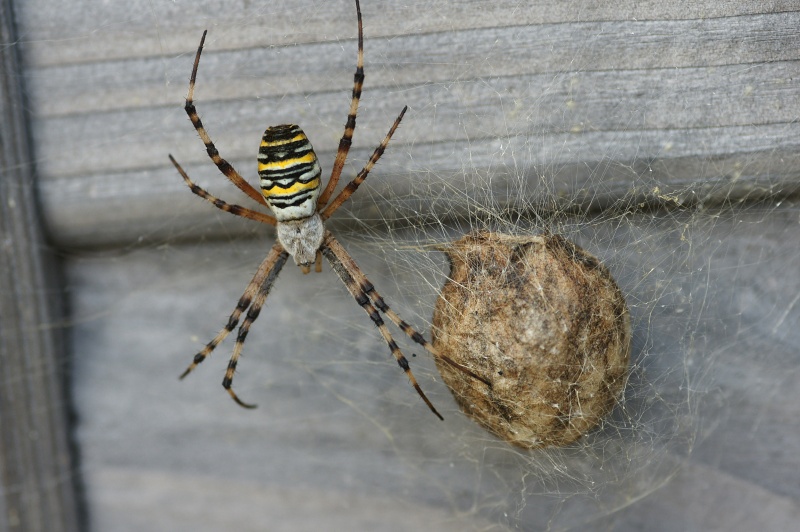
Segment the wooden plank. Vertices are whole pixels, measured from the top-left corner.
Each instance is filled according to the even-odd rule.
[[[192,42],[203,29],[214,28],[222,37],[218,49],[234,50],[258,47],[302,44],[341,39],[353,39],[352,1],[346,0],[276,0],[263,4],[239,0],[222,3],[211,0],[178,0],[127,3],[129,9],[116,11],[100,0],[77,0],[57,18],[52,16],[52,0],[29,0],[20,17],[21,23],[28,31],[21,37],[35,66],[74,64],[119,59],[177,55],[185,52],[187,41]],[[741,2],[733,0],[671,4],[656,0],[603,2],[584,0],[567,3],[557,0],[541,0],[536,2],[468,0],[445,2],[372,0],[364,3],[365,30],[370,37],[394,36],[457,31],[466,29],[602,21],[702,20],[797,11],[795,0],[772,0],[761,2]]]
[[[634,377],[623,404],[606,427],[574,448],[524,455],[507,448],[460,415],[425,354],[410,359],[421,384],[447,417],[444,425],[428,414],[391,359],[374,327],[328,271],[307,277],[287,266],[250,334],[235,386],[242,397],[262,404],[255,412],[238,409],[219,386],[231,340],[184,383],[176,378],[197,350],[220,328],[271,242],[270,229],[221,213],[189,193],[165,157],[171,151],[198,181],[224,198],[250,205],[212,166],[181,108],[194,52],[202,28],[211,28],[197,86],[198,107],[220,149],[248,178],[255,175],[255,147],[266,124],[300,121],[329,169],[344,120],[355,54],[352,0],[278,0],[267,2],[200,0],[78,0],[65,9],[51,0],[30,0],[19,6],[22,50],[46,226],[56,246],[107,249],[67,255],[75,402],[90,518],[97,530],[162,530],[276,529],[384,527],[663,530],[708,528],[710,523],[765,523],[784,530],[797,521],[798,409],[789,399],[800,384],[797,371],[798,203],[788,197],[800,187],[800,40],[798,2],[518,1],[363,1],[367,79],[348,176],[356,173],[404,103],[412,107],[380,165],[334,224],[358,227],[341,239],[390,304],[424,333],[447,264],[432,246],[461,231],[486,225],[525,233],[548,227],[564,232],[607,261],[629,299],[636,333]],[[692,501],[705,495],[752,510],[739,517]],[[608,209],[589,216],[570,217],[567,209]],[[700,208],[636,212],[652,205]],[[2,375],[19,386],[21,368]],[[27,323],[49,324],[51,318],[33,316]]]
[[[23,93],[19,75],[18,48],[3,45],[0,49],[0,196],[0,344],[0,497],[0,531],[20,531],[43,532],[80,530],[74,464],[68,433],[68,413],[65,377],[64,336],[58,324],[62,314],[63,301],[55,280],[55,258],[44,238],[34,190],[34,177],[29,150]],[[0,4],[0,43],[15,42],[12,7],[8,1]]]
[[[664,130],[664,137],[681,130],[691,135],[695,129],[793,123],[787,115],[800,99],[800,88],[790,80],[800,75],[800,60],[765,64],[755,69],[742,69],[741,65],[716,67],[711,74],[707,68],[683,68],[678,74],[673,69],[583,72],[491,78],[478,82],[454,82],[448,85],[430,84],[409,87],[404,90],[366,89],[364,99],[365,111],[356,131],[361,145],[371,138],[380,139],[404,104],[412,108],[395,141],[421,144],[515,137],[536,138],[547,134],[569,132],[579,141],[581,134],[605,132],[609,137],[634,131]],[[196,162],[205,159],[203,146],[199,143],[181,108],[155,107],[82,114],[79,123],[72,114],[46,118],[36,132],[35,141],[46,148],[48,156],[39,163],[46,180],[53,176],[81,176],[98,173],[101,168],[114,172],[162,165],[161,158],[151,161],[147,154],[157,154],[169,141],[169,149],[186,151]],[[303,126],[320,152],[336,150],[344,98],[339,91],[224,101],[199,101],[198,108],[220,144],[234,144],[226,151],[229,159],[252,157],[266,123],[288,123],[305,118]],[[527,101],[535,87],[544,87],[533,106]],[[108,157],[109,144],[124,142],[124,147]],[[328,122],[315,121],[316,112],[330,118]],[[244,144],[241,138],[249,130],[255,134]],[[721,140],[735,144],[735,138]]]
[[[387,3],[379,16],[374,5],[365,4],[367,79],[349,173],[355,173],[403,105],[412,108],[378,169],[365,186],[371,193],[349,205],[353,217],[379,216],[391,224],[416,213],[459,216],[475,208],[471,187],[492,179],[492,203],[514,209],[557,202],[559,208],[597,209],[612,204],[718,203],[759,196],[792,194],[798,187],[796,118],[800,112],[800,66],[800,11],[787,11],[789,4],[716,4],[706,12],[674,10],[659,3],[625,4],[615,11],[587,2],[568,10],[549,4],[510,15],[512,5],[492,3],[486,16],[468,17],[481,3],[467,2],[464,11],[438,6],[433,17],[418,4]],[[254,145],[268,124],[300,122],[325,162],[332,160],[344,119],[356,45],[350,2],[330,2],[310,14],[305,26],[292,23],[290,4],[220,14],[212,4],[198,4],[191,17],[179,17],[159,2],[147,10],[171,29],[155,36],[137,35],[151,50],[131,45],[126,55],[100,45],[106,37],[86,34],[63,43],[52,35],[80,29],[80,23],[62,30],[40,19],[32,4],[21,19],[44,24],[26,32],[35,142],[47,222],[55,241],[68,247],[167,239],[176,234],[218,235],[252,231],[240,223],[221,221],[200,203],[189,201],[165,155],[171,151],[199,182],[230,199],[180,108],[200,27],[216,16],[232,16],[231,23],[211,27],[196,89],[199,109],[221,152],[252,180]],[[48,61],[38,48],[49,44],[56,55],[91,41],[106,55]],[[443,205],[436,191],[460,186],[462,202]],[[329,32],[303,32],[330,19]],[[134,18],[133,27],[152,27],[152,19]],[[177,50],[170,42],[184,31],[185,37]],[[121,43],[132,36],[118,33]]]
[[[367,68],[368,92],[384,88],[388,80],[391,87],[474,81],[478,78],[509,78],[506,83],[518,77],[548,95],[558,80],[597,71],[607,77],[596,80],[607,89],[626,85],[630,79],[643,86],[642,70],[653,70],[654,77],[675,76],[674,68],[693,69],[687,74],[693,78],[703,71],[713,84],[724,79],[725,74],[710,75],[706,67],[736,65],[734,84],[742,78],[753,79],[753,72],[739,65],[751,61],[790,61],[800,59],[796,29],[800,23],[800,11],[729,19],[633,21],[611,21],[465,29],[460,31],[380,37],[368,34],[365,53],[368,62],[379,60],[382,68],[391,67],[391,80],[383,73]],[[350,89],[355,46],[352,21],[342,40],[306,44],[266,45],[230,50],[227,46],[227,33],[224,28],[211,28],[207,39],[199,77],[198,94],[205,101],[250,101],[268,108],[280,106],[279,98]],[[191,63],[202,29],[185,39],[182,49],[170,56],[141,57],[48,66],[32,65],[32,100],[38,116],[44,118],[144,108],[172,108],[185,95],[186,65]],[[608,76],[623,76],[607,88]],[[165,79],[165,69],[178,77]],[[654,78],[650,91],[661,87]],[[624,93],[616,99],[625,101],[630,96]]]
[[[765,520],[781,531],[797,521],[800,404],[789,399],[799,385],[800,306],[798,203],[736,205],[723,208],[559,218],[553,225],[605,260],[625,292],[634,322],[634,373],[623,405],[600,432],[570,448],[523,453],[502,444],[460,413],[428,357],[398,332],[396,336],[424,390],[446,418],[443,423],[429,413],[391,357],[377,330],[330,270],[304,276],[290,264],[283,270],[260,316],[251,329],[234,384],[241,398],[260,404],[256,411],[238,408],[220,386],[234,338],[230,338],[185,381],[176,379],[194,355],[221,327],[272,241],[228,239],[211,242],[187,242],[78,255],[70,260],[68,282],[74,296],[74,350],[79,354],[75,385],[92,518],[99,528],[217,531],[222,523],[235,523],[238,530],[261,530],[266,521],[283,530],[311,529],[327,517],[348,531],[373,518],[402,530],[419,515],[463,529],[538,530],[551,529],[706,530],[709,523],[730,523],[730,507],[702,504],[707,500],[735,501],[750,512],[742,522]],[[447,226],[417,223],[411,230],[384,232],[366,225],[340,238],[387,302],[427,337],[433,305],[447,270],[446,258],[432,246],[448,240]],[[508,231],[540,231],[538,220],[527,218],[508,224]],[[687,509],[687,491],[701,502]]]
[[[578,208],[647,205],[684,206],[701,204],[714,205],[721,196],[735,202],[791,195],[799,190],[800,153],[792,148],[800,133],[800,123],[775,125],[662,131],[583,134],[579,137],[565,133],[532,139],[526,137],[438,143],[416,150],[414,160],[398,160],[390,148],[376,175],[331,222],[347,222],[356,218],[373,226],[410,218],[417,222],[458,216],[469,204],[478,205],[487,194],[506,199],[503,204],[518,208],[540,207],[553,200]],[[174,172],[150,169],[101,175],[78,180],[68,177],[52,180],[47,210],[50,229],[60,242],[82,247],[132,241],[153,244],[187,239],[262,234],[271,230],[220,212],[193,196]],[[187,171],[216,194],[231,201],[253,206],[248,200],[226,182],[196,149],[197,162],[186,164]],[[727,152],[717,153],[710,163],[707,156],[725,135],[730,139]],[[369,154],[368,150],[352,150],[352,159],[364,162]],[[231,160],[241,170],[248,169],[249,158]],[[663,154],[648,161],[637,156],[644,152]],[[527,179],[532,174],[543,176],[535,181]],[[332,151],[320,156],[332,161]],[[602,186],[598,186],[597,175],[603,176]],[[466,161],[455,169],[453,161]],[[538,160],[531,152],[545,155]]]

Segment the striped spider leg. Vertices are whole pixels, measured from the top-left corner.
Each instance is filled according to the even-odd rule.
[[[493,386],[489,380],[475,373],[467,367],[438,352],[433,345],[429,342],[409,324],[390,308],[352,258],[330,232],[328,231],[324,245],[329,250],[328,254],[323,247],[323,253],[331,263],[334,269],[362,307],[362,300],[366,295],[372,302],[372,306],[388,317],[395,325],[415,342],[419,344],[433,356],[458,369],[473,378],[482,382],[488,386]],[[347,281],[335,264],[334,260],[347,277]]]
[[[197,73],[200,59],[207,33],[205,29],[196,53],[190,80],[189,88],[184,108],[192,123],[204,144],[208,155],[222,173],[239,189],[252,199],[264,206],[268,206],[265,198],[236,171],[228,161],[222,158],[204,127],[195,107],[193,99]],[[274,217],[269,224],[275,225]]]
[[[251,281],[240,298],[225,327],[199,352],[195,355],[192,362],[178,378],[183,379],[208,357],[215,348],[231,333],[238,323],[243,312],[247,311],[245,320],[240,327],[229,363],[222,383],[224,387],[236,403],[245,408],[255,408],[256,405],[249,404],[241,401],[232,389],[232,381],[241,352],[251,324],[256,320],[279,273],[285,264],[289,254],[277,242],[262,263]]]
[[[328,201],[339,181],[351,145],[356,123],[357,112],[365,77],[363,66],[363,27],[359,1],[356,0],[358,35],[357,67],[354,76],[354,82],[352,92],[351,103],[343,135],[340,140],[336,156],[330,177],[326,186],[318,198],[317,210],[321,211]]]
[[[379,330],[396,360],[407,376],[411,384],[431,410],[440,420],[444,419],[424,393],[410,369],[408,361],[394,340],[376,308],[372,305],[364,290],[363,284],[356,281],[354,274],[363,277],[354,261],[328,230],[323,245],[321,249],[322,253],[330,263],[332,268],[337,274],[347,289],[357,302],[364,310]]]
[[[170,154],[170,160],[192,192],[225,212],[276,227],[278,239],[248,285],[223,329],[195,355],[192,362],[180,377],[184,378],[209,356],[214,349],[235,329],[244,314],[222,384],[234,401],[241,406],[252,409],[255,405],[242,402],[232,389],[232,381],[249,329],[258,316],[279,273],[289,257],[307,274],[315,263],[317,272],[321,271],[321,256],[325,256],[347,289],[379,330],[396,360],[421,398],[437,417],[443,418],[423,392],[411,371],[407,360],[392,337],[380,313],[384,314],[402,331],[432,354],[491,387],[490,382],[452,360],[439,354],[432,345],[389,307],[350,256],[323,224],[360,186],[383,154],[406,111],[405,106],[386,135],[361,171],[330,201],[341,175],[352,141],[364,78],[363,61],[363,31],[359,1],[355,0],[358,24],[358,56],[349,113],[330,176],[324,190],[320,192],[322,171],[313,148],[302,129],[296,125],[286,124],[267,128],[262,137],[258,157],[258,172],[260,179],[260,192],[251,185],[220,155],[205,129],[194,105],[193,96],[199,62],[206,36],[204,32],[194,60],[185,110],[206,148],[208,155],[223,175],[250,198],[271,209],[271,215],[221,200],[193,182],[184,170]]]
[[[408,362],[392,337],[378,311],[386,315],[400,329],[434,356],[440,358],[449,364],[491,387],[491,382],[475,373],[468,368],[437,352],[433,346],[425,338],[388,306],[384,300],[377,292],[372,284],[363,273],[356,263],[330,231],[326,231],[325,239],[322,248],[322,252],[349,292],[379,329],[389,348],[399,365],[406,373],[410,382],[435,415],[442,419],[442,417],[425,395],[411,372]]]

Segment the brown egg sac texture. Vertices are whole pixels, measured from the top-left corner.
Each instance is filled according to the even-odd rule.
[[[438,369],[461,409],[489,431],[515,445],[526,448],[567,445],[597,425],[614,406],[627,380],[631,333],[629,314],[622,293],[606,268],[594,256],[560,236],[548,235],[520,237],[488,232],[478,232],[463,237],[444,248],[452,266],[450,275],[435,306],[433,318],[433,343],[438,352],[466,366],[492,383],[490,387],[437,358]]]

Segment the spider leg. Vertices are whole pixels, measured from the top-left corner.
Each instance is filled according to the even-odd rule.
[[[394,311],[389,306],[376,290],[372,284],[337,240],[331,236],[326,243],[340,259],[362,292],[370,298],[377,309],[388,317],[394,324],[414,341],[419,344],[432,355],[473,378],[482,382],[491,388],[492,384],[489,380],[477,374],[467,367],[438,352],[434,346],[429,342],[417,331]]]
[[[315,272],[317,273],[321,273],[322,271],[322,255],[320,251],[318,251],[316,256],[315,267]]]
[[[218,208],[226,212],[242,217],[271,225],[276,225],[276,219],[269,215],[256,211],[234,204],[230,204],[212,195],[192,181],[184,170],[170,154],[169,158],[193,193],[208,201]]]
[[[360,285],[355,279],[353,274],[359,271],[353,260],[338,243],[331,233],[327,232],[321,251],[328,260],[332,267],[356,301],[364,310],[380,331],[392,354],[396,359],[399,365],[403,369],[412,385],[429,408],[439,419],[444,420],[422,390],[411,371],[407,360],[394,340],[377,310],[370,302],[369,297],[365,294]]]
[[[231,333],[238,323],[242,313],[250,307],[254,297],[257,297],[266,285],[268,291],[286,260],[288,255],[280,244],[275,244],[260,266],[239,300],[226,325],[202,350],[195,355],[192,362],[179,378],[183,379],[208,357],[215,348]]]
[[[406,105],[402,110],[390,129],[386,136],[380,144],[374,151],[368,162],[353,180],[347,184],[345,188],[330,202],[321,214],[323,220],[329,218],[357,189],[366,178],[374,166],[383,154],[388,144],[399,125],[407,109]]]
[[[250,327],[259,315],[274,282],[289,256],[280,244],[275,244],[269,256],[275,255],[275,262],[261,286],[247,313],[246,317],[239,329],[233,352],[228,365],[222,385],[236,403],[245,408],[255,408],[256,405],[243,402],[232,389],[232,381],[240,355]]]
[[[364,80],[363,59],[363,35],[362,20],[359,1],[356,0],[358,27],[358,46],[357,67],[354,76],[354,84],[352,93],[351,104],[343,135],[340,141],[331,174],[324,190],[318,199],[317,207],[319,211],[325,206],[337,185],[350,149],[356,124],[356,117]]]
[[[189,88],[185,103],[185,110],[201,139],[205,145],[208,155],[221,172],[239,189],[251,198],[262,205],[267,206],[266,200],[260,192],[251,185],[224,159],[219,154],[213,142],[204,127],[195,107],[193,100],[193,96],[200,57],[202,52],[207,30],[203,33],[196,55],[190,80]]]

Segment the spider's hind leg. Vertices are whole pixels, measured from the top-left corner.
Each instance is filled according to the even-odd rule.
[[[230,204],[214,196],[203,188],[195,184],[186,172],[170,153],[169,158],[191,191],[191,192],[212,204],[219,209],[234,215],[275,226],[277,222],[275,218],[266,214],[234,204]]]
[[[355,128],[358,108],[365,77],[363,67],[364,63],[363,48],[363,27],[359,1],[356,0],[358,31],[358,46],[357,65],[355,73],[350,107],[343,135],[340,140],[336,156],[328,183],[318,199],[317,209],[321,210],[327,203],[338,183],[351,146]]]
[[[208,134],[201,120],[194,103],[194,92],[199,64],[207,33],[207,29],[203,34],[195,56],[187,95],[185,101],[184,109],[206,148],[208,156],[221,172],[238,188],[252,199],[262,205],[268,206],[262,194],[246,181],[233,167],[228,161],[221,157],[215,145]]]

